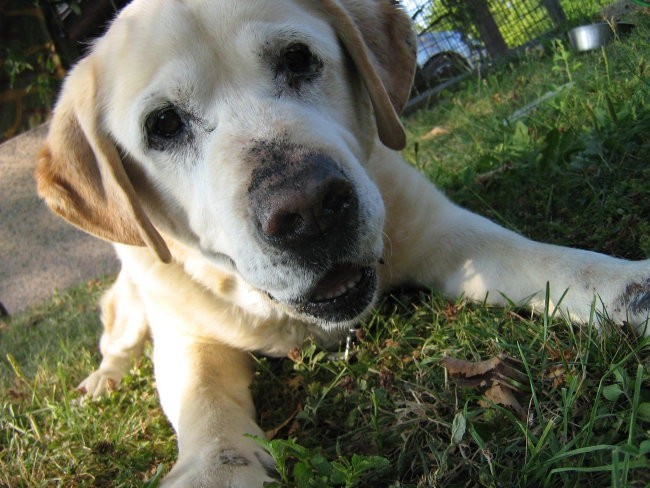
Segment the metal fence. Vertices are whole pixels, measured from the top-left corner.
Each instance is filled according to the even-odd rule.
[[[412,96],[414,104],[443,89],[459,76],[469,71],[478,69],[489,61],[497,60],[519,48],[530,45],[544,38],[560,34],[571,26],[603,16],[604,8],[612,4],[613,0],[401,0],[402,5],[412,17],[418,37],[417,61],[418,65]],[[622,9],[625,2],[618,1]]]

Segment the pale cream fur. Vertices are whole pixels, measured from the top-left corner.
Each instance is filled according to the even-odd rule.
[[[650,287],[650,262],[627,262],[593,253],[533,242],[452,204],[393,150],[403,147],[404,132],[397,116],[407,99],[414,66],[414,40],[407,16],[387,0],[295,0],[205,1],[134,0],[68,77],[53,117],[51,131],[37,171],[39,192],[54,211],[89,232],[113,242],[122,264],[120,275],[103,300],[102,364],[79,387],[92,397],[118,386],[133,356],[140,354],[145,339],[152,337],[156,381],[163,409],[178,434],[179,459],[161,486],[260,486],[271,477],[274,462],[256,443],[243,434],[263,435],[255,420],[249,385],[251,380],[250,351],[281,357],[311,336],[326,345],[337,342],[340,330],[363,317],[335,322],[307,316],[292,307],[292,299],[312,289],[321,276],[297,262],[274,261],[254,237],[247,195],[254,160],[250,148],[260,141],[279,141],[325,153],[344,169],[359,196],[360,220],[351,238],[356,244],[353,259],[375,268],[379,279],[378,293],[404,283],[433,287],[452,297],[460,296],[502,305],[507,299],[541,310],[545,305],[545,289],[549,282],[552,308],[567,290],[560,307],[573,321],[587,322],[595,298],[613,319],[642,327],[647,322]],[[317,82],[298,97],[284,94],[265,64],[266,51],[289,38],[308,43],[324,62]],[[181,104],[194,115],[191,141],[180,150],[153,150],[144,143],[146,115],[154,109],[171,102]]]

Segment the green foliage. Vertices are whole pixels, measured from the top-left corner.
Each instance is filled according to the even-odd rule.
[[[579,3],[574,0],[560,0],[560,4],[571,24],[575,24],[577,22],[584,22],[585,19],[591,17],[597,17],[603,6],[607,4],[607,0],[581,0]]]
[[[278,472],[281,478],[279,482],[269,484],[270,487],[279,487],[292,486],[320,488],[339,487],[351,488],[357,486],[362,482],[367,483],[372,477],[372,471],[383,471],[389,464],[389,460],[379,456],[366,456],[354,454],[349,458],[340,456],[336,461],[330,461],[322,454],[320,449],[309,449],[302,446],[291,439],[285,440],[280,439],[268,441],[264,439],[253,438],[267,449],[276,461]]]
[[[5,49],[6,53],[4,63],[4,69],[9,78],[9,84],[10,88],[13,88],[18,75],[25,71],[33,71],[33,67],[26,59],[14,50],[10,49]]]

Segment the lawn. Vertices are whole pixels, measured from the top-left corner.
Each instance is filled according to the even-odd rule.
[[[578,328],[551,309],[537,317],[515,307],[494,308],[461,300],[450,301],[431,291],[399,290],[385,299],[356,333],[349,362],[309,344],[282,361],[258,357],[254,389],[260,424],[274,440],[264,441],[274,455],[283,478],[277,486],[329,486],[644,487],[650,485],[650,343],[596,315],[590,325]],[[444,94],[433,106],[404,120],[411,140],[403,155],[461,204],[531,238],[637,259],[650,257],[650,14],[646,8],[634,18],[638,26],[629,37],[596,51],[577,55],[561,39],[532,49]],[[157,402],[150,358],[137,361],[119,390],[100,400],[83,402],[73,388],[98,364],[99,323],[96,302],[111,277],[58,293],[51,301],[0,323],[0,487],[65,486],[154,486],[175,461],[175,438]]]

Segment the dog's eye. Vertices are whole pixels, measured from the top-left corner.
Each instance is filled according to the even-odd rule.
[[[184,126],[183,120],[177,111],[171,107],[166,107],[151,114],[148,118],[146,123],[148,132],[149,134],[160,138],[171,139],[180,133]]]
[[[320,63],[318,59],[306,45],[301,43],[295,43],[288,46],[283,53],[283,59],[285,68],[290,72],[297,75],[302,75],[312,73],[317,68]]]
[[[276,78],[282,80],[292,89],[299,90],[304,83],[308,83],[316,79],[322,70],[323,64],[321,60],[312,52],[308,46],[302,43],[293,43],[285,47],[282,51],[276,67]]]

